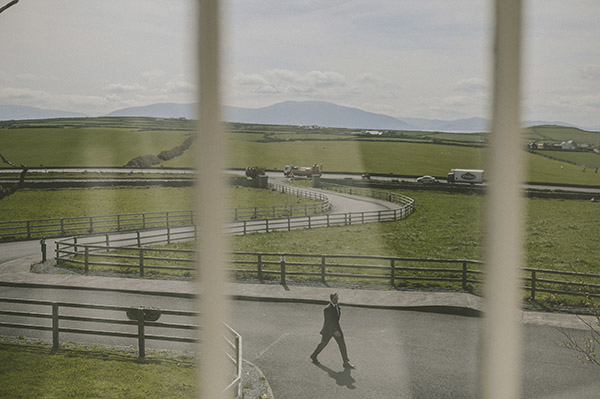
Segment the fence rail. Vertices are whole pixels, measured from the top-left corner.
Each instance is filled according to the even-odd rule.
[[[54,350],[59,348],[61,334],[70,334],[104,336],[133,339],[137,341],[138,357],[143,359],[146,355],[146,341],[163,341],[187,343],[195,343],[199,341],[196,337],[167,335],[147,332],[156,330],[195,331],[202,329],[198,325],[156,321],[154,316],[187,317],[198,319],[200,313],[187,311],[90,304],[29,299],[0,297],[0,313],[3,317],[0,321],[0,327],[8,329],[47,331],[52,333],[52,343]],[[233,378],[224,391],[233,393],[235,398],[241,398],[242,342],[242,337],[230,327],[225,325],[224,338],[226,342],[226,355],[233,365]],[[106,330],[90,327],[90,325],[99,325],[124,326],[125,331]],[[35,307],[36,311],[11,308],[7,304],[28,305]],[[72,309],[86,309],[85,316],[74,314]],[[120,313],[123,317],[115,317],[114,313]]]
[[[321,187],[328,190],[336,192],[345,193],[352,195],[364,196],[399,204],[405,209],[407,216],[411,214],[414,210],[414,200],[411,198],[401,194],[387,191],[367,188],[356,187],[324,182],[321,182]]]
[[[332,209],[328,196],[324,194],[305,189],[270,183],[268,187],[274,191],[314,200],[310,203],[266,206],[260,207],[243,207],[230,209],[230,219],[235,222],[228,224],[228,234],[241,234],[276,231],[289,231],[296,228],[305,228],[347,225],[363,223],[398,220],[409,216],[414,210],[414,200],[400,194],[377,190],[350,187],[326,183],[322,185],[330,190],[372,197],[400,204],[401,209],[337,214],[326,214]],[[190,210],[154,212],[93,216],[11,221],[0,222],[0,241],[72,236],[102,233],[136,231],[194,225],[194,213]]]
[[[480,289],[485,271],[481,261],[460,259],[415,258],[361,255],[330,255],[286,253],[230,252],[230,272],[237,277],[264,280],[278,280],[284,285],[288,281],[309,280],[324,283],[356,281],[373,281],[393,287],[430,285],[475,292]],[[109,246],[100,240],[89,243],[74,242],[72,238],[56,243],[57,264],[69,267],[76,267],[87,273],[93,270],[104,270],[110,268],[136,274],[143,278],[149,274],[177,274],[190,277],[195,275],[194,259],[196,254],[192,249],[150,248],[137,245],[138,239],[133,237],[127,246]],[[535,268],[522,268],[522,288],[531,300],[536,300],[540,294],[554,294],[580,298],[600,298],[600,275]],[[154,243],[159,238],[153,237]]]
[[[194,215],[192,210],[185,210],[181,211],[153,212],[95,216],[73,217],[46,219],[13,221],[0,222],[0,240],[10,240],[29,239],[47,237],[61,237],[73,235],[78,235],[120,231],[129,231],[190,225],[194,225]]]
[[[330,210],[331,206],[329,199],[325,194],[319,193],[304,189],[279,184],[269,183],[268,188],[273,191],[296,196],[296,197],[309,199],[315,201],[310,203],[276,205],[256,207],[243,207],[232,209],[232,216],[234,221],[245,220],[273,218],[304,216],[314,215],[326,213]]]

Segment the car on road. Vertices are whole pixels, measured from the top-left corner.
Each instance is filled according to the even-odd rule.
[[[416,179],[416,182],[421,183],[438,183],[439,181],[435,178],[431,176],[427,175],[423,176],[422,176]]]

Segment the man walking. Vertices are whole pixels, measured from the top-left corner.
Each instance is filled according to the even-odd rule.
[[[326,346],[332,337],[335,339],[339,347],[343,362],[343,367],[353,369],[355,368],[349,361],[347,354],[347,350],[343,334],[339,322],[341,315],[341,311],[338,302],[338,294],[333,292],[330,296],[330,302],[326,308],[324,308],[324,323],[320,333],[322,337],[321,341],[310,357],[314,364],[318,364],[317,356]]]

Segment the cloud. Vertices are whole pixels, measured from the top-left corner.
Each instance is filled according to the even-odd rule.
[[[9,88],[0,88],[0,100],[5,103],[20,103],[18,104],[28,103],[45,102],[51,97],[49,93],[45,91],[41,90],[37,90],[25,88]]]
[[[170,81],[166,83],[164,91],[167,93],[173,93],[194,94],[197,92],[197,86],[193,83],[183,80],[178,81]]]
[[[469,79],[464,79],[457,82],[454,86],[454,90],[459,92],[476,93],[487,93],[489,89],[489,85],[485,80],[478,78],[467,78]]]
[[[596,65],[586,65],[579,68],[577,75],[580,79],[587,81],[592,81],[590,82],[596,83],[600,82],[600,66]]]
[[[136,84],[129,84],[113,83],[105,86],[103,90],[106,92],[114,94],[123,93],[130,93],[145,89],[141,86]]]
[[[147,71],[141,73],[142,78],[147,81],[154,81],[163,79],[167,74],[164,70],[158,69],[155,69]]]
[[[250,90],[255,93],[268,94],[279,94],[300,95],[323,92],[328,90],[344,88],[348,86],[346,77],[338,72],[332,71],[310,70],[312,71],[297,71],[286,69],[272,69],[262,73],[239,73],[234,76],[232,80],[237,89],[242,90]]]

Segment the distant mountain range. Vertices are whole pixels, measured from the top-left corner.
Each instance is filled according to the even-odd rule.
[[[363,129],[406,130],[438,131],[443,132],[484,132],[489,131],[490,123],[488,119],[478,117],[454,120],[443,120],[412,118],[397,118],[382,114],[367,112],[357,108],[341,106],[329,102],[315,101],[286,101],[266,107],[258,108],[224,107],[224,119],[229,122],[260,124],[298,125],[300,126],[313,125],[332,127]],[[194,119],[196,114],[196,104],[186,104],[162,103],[139,107],[125,108],[111,112],[106,116],[136,116],[162,118],[181,118]],[[20,106],[0,105],[0,120],[38,119],[72,117],[85,117],[85,114]],[[562,122],[533,121],[524,123],[525,126],[548,125],[577,126]],[[587,130],[600,130],[599,128],[583,128]]]
[[[85,114],[51,109],[43,109],[34,107],[14,105],[0,105],[0,120],[15,120],[38,119],[68,118],[79,117],[85,117]]]

